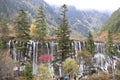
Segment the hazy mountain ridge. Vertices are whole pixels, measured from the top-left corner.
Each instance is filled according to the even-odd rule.
[[[71,27],[75,30],[76,30],[82,34],[82,35],[87,36],[87,33],[90,31],[94,32],[99,28],[100,28],[102,24],[109,16],[107,13],[101,12],[94,10],[78,10],[74,8],[73,10],[72,7],[70,7],[68,13],[68,18],[70,22],[70,24],[74,27]]]
[[[17,13],[18,13],[18,10],[22,8],[23,9],[27,11],[28,11],[29,14],[32,15],[33,18],[35,18],[37,13],[37,10],[39,6],[43,6],[44,7],[47,20],[46,20],[48,25],[49,31],[48,30],[49,34],[48,32],[49,35],[54,35],[54,30],[58,24],[59,20],[57,19],[60,17],[59,14],[60,13],[59,10],[60,10],[59,8],[55,8],[51,6],[42,0],[0,0],[0,17],[3,16],[7,16],[7,18],[11,21],[15,18]],[[97,11],[93,10],[78,10],[74,7],[73,6],[69,6],[68,8],[67,17],[69,21],[71,28],[72,32],[72,36],[76,36],[77,37],[82,35],[83,36],[87,36],[87,34],[89,30],[94,32],[95,31],[96,31],[109,16],[109,14],[107,13]]]

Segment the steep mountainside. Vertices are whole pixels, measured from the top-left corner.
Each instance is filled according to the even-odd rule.
[[[98,36],[102,39],[101,40],[105,39],[106,36],[107,38],[107,31],[110,30],[112,32],[114,41],[117,42],[119,42],[120,38],[119,35],[120,37],[120,9],[119,9],[115,11],[105,22],[102,26],[100,30],[98,30],[97,35],[100,35]]]
[[[81,10],[81,11],[76,9],[73,7],[69,7],[68,12],[68,18],[72,27],[72,29],[80,33],[85,36],[87,36],[88,32],[90,31],[94,32],[101,27],[102,23],[109,17],[108,13],[104,12],[100,12],[93,10],[83,10],[85,11]]]
[[[116,10],[111,16],[112,17],[109,17],[107,21],[103,24],[101,29],[100,32],[106,31],[109,30],[113,33],[120,33],[120,9]]]
[[[84,35],[82,36],[86,37],[88,32],[90,31],[94,32],[101,27],[102,23],[109,17],[110,13],[106,12],[101,12],[94,10],[79,10],[72,6],[68,6],[68,8],[67,17],[71,26],[71,28],[73,32],[74,33],[72,33],[74,37],[74,34],[77,34],[77,36]],[[53,8],[58,15],[59,13],[59,9],[54,7]]]
[[[0,0],[0,20],[3,16],[7,17],[7,19],[11,22],[13,22],[14,21],[19,9],[21,9],[21,8],[27,11],[32,18],[35,18],[37,13],[37,10],[39,6],[43,6],[44,7],[47,20],[46,19],[48,26],[48,34],[52,36],[53,34],[54,36],[54,30],[58,24],[59,20],[57,19],[61,16],[59,16],[59,11],[60,9],[59,8],[55,8],[51,6],[45,2],[43,1],[45,0]],[[87,36],[87,34],[89,30],[94,32],[95,31],[97,30],[108,17],[109,15],[108,13],[100,12],[93,10],[78,10],[74,7],[70,6],[69,5],[68,10],[67,16],[71,27],[72,33],[72,38],[73,36],[77,37],[82,35],[83,36]]]

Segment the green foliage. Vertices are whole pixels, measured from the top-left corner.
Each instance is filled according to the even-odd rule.
[[[45,16],[43,7],[39,7],[38,12],[38,14],[35,22],[36,28],[36,32],[35,30],[36,35],[36,39],[41,40],[43,40],[46,36],[47,31],[46,33],[46,27]]]
[[[0,49],[5,49],[7,46],[8,34],[9,30],[8,29],[7,21],[5,17],[3,17],[2,19],[1,17],[0,26],[0,36],[1,34],[0,41]]]
[[[26,48],[27,50],[27,42],[28,42],[30,38],[29,33],[29,27],[30,27],[27,13],[23,10],[21,10],[23,9],[19,10],[18,16],[16,17],[15,28],[16,34],[15,39],[19,42],[15,43],[15,46],[17,50],[18,51],[16,51],[18,55],[19,53],[18,62],[19,60],[18,70],[19,68],[18,72],[18,75],[20,75],[20,63],[22,55],[24,57],[25,57],[25,53],[27,52]]]
[[[95,53],[95,47],[93,37],[90,31],[87,38],[86,47],[86,48],[90,53],[92,55],[96,54]]]
[[[111,32],[109,31],[108,30],[108,35],[105,45],[105,53],[109,56],[115,55],[113,56],[118,55],[119,55],[119,51],[118,53],[116,46],[114,46],[114,45]]]
[[[118,61],[116,67],[117,70],[120,71],[120,61]]]
[[[29,33],[29,26],[30,28],[29,23],[28,16],[26,12],[25,11],[21,9],[20,11],[19,9],[19,13],[16,19],[15,25],[16,24],[15,28],[16,32],[16,38],[14,38],[18,41],[15,45],[18,53],[19,50],[21,56],[21,53],[24,54],[26,53],[27,46],[26,45],[30,38]],[[20,58],[20,57],[19,56],[19,58]]]
[[[28,80],[32,80],[33,77],[32,72],[32,68],[30,64],[28,63],[26,63],[24,72],[23,73],[23,74],[26,78]]]
[[[62,61],[62,66],[63,72],[66,76],[68,74],[73,75],[75,73],[77,73],[79,68],[77,62],[73,59],[66,59],[63,63]]]
[[[108,19],[103,25],[100,31],[100,32],[104,31],[109,30],[113,33],[119,33],[120,31],[120,17],[119,19],[120,15],[120,9],[117,10],[112,14],[110,18],[108,18]]]
[[[43,53],[44,53],[45,45],[45,39],[47,32],[47,28],[45,19],[46,19],[44,12],[44,10],[42,6],[40,6],[38,10],[37,19],[36,17],[35,25],[32,27],[34,28],[33,32],[34,36],[33,34],[34,40],[39,41],[40,45],[39,44],[40,48],[38,51],[39,55]]]
[[[8,37],[8,31],[9,33],[8,27],[7,23],[8,25],[7,21],[8,22],[6,18],[4,16],[2,19],[1,17],[0,25],[1,31],[0,29],[1,37],[6,38]]]
[[[29,36],[29,29],[30,25],[29,25],[27,13],[23,10],[21,10],[23,9],[19,10],[19,13],[16,19],[16,23],[15,21],[16,24],[15,28],[16,32],[16,38],[17,40],[22,42],[26,42],[30,39]]]
[[[68,19],[67,21],[66,16],[67,6],[65,5],[64,4],[61,8],[61,16],[60,21],[61,21],[60,25],[57,29],[56,33],[57,37],[58,47],[59,52],[57,53],[61,61],[59,62],[63,61],[70,56],[71,48],[70,44],[71,44],[70,36],[70,32],[72,31],[69,30]]]
[[[77,58],[80,59],[80,58],[84,59],[85,63],[85,65],[89,65],[90,67],[91,63],[91,55],[89,51],[85,48],[84,47],[82,51],[77,53]]]
[[[39,80],[52,80],[50,76],[50,69],[46,66],[47,65],[41,64],[38,66],[36,78]]]
[[[0,38],[0,50],[5,49],[6,49],[7,45],[7,40],[6,42],[5,38],[1,37],[3,38]]]

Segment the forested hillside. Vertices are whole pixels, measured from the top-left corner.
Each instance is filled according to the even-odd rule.
[[[61,9],[60,8],[51,6],[48,4],[43,0],[0,0],[0,19],[4,18],[3,17],[7,18],[7,21],[11,22],[9,23],[14,23],[15,21],[15,17],[17,16],[18,12],[20,9],[24,9],[29,14],[29,18],[33,20],[31,22],[33,21],[36,16],[38,8],[40,7],[38,6],[43,6],[45,11],[46,17],[47,26],[48,30],[48,34],[49,36],[53,36],[55,33],[54,31],[59,24],[59,14],[61,13],[57,12]],[[80,36],[86,37],[88,32],[90,31],[95,32],[109,16],[109,13],[105,12],[101,12],[93,10],[79,10],[72,6],[68,6],[67,19],[68,17],[69,22],[69,26],[70,26],[72,31],[71,36],[74,37],[82,37]]]
[[[120,31],[120,17],[119,19],[120,15],[120,9],[119,9],[115,11],[107,20],[102,26],[101,31],[100,29],[101,33],[103,31],[109,30],[113,33],[119,33]]]
[[[107,32],[110,31],[111,32],[115,42],[119,42],[120,38],[119,39],[120,33],[120,17],[119,19],[120,15],[120,9],[119,9],[115,11],[105,22],[102,26],[100,30],[97,31],[97,33],[101,39],[102,40],[106,39],[104,38],[107,37]]]

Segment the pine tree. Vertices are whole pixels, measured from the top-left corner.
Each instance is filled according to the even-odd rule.
[[[39,7],[38,12],[38,13],[35,23],[37,30],[36,31],[36,35],[38,35],[36,38],[41,41],[43,41],[45,39],[46,35],[46,27],[45,16],[43,7]]]
[[[29,32],[29,27],[30,27],[28,18],[27,14],[24,10],[20,9],[22,10],[19,10],[18,16],[17,16],[15,24],[16,24],[15,28],[16,32],[16,38],[15,38],[18,42],[19,43],[16,43],[16,47],[18,52],[19,50],[21,56],[21,52],[23,56],[24,54],[25,56],[25,54],[27,50],[26,51],[27,47],[27,42],[28,42],[30,38],[29,34],[30,30]]]
[[[16,23],[15,29],[16,31],[16,39],[23,42],[26,42],[30,39],[29,34],[29,29],[30,25],[29,25],[27,13],[23,10],[21,8],[21,11],[20,9],[17,17],[16,20],[15,24]]]
[[[113,42],[112,35],[111,31],[109,29],[108,34],[108,35],[105,46],[105,52],[107,56],[111,59],[113,64],[112,65],[112,74],[113,80],[115,80],[115,73],[114,66],[113,63],[114,65],[114,60],[113,56],[115,56],[119,55],[119,52],[117,51],[117,47],[115,46]]]
[[[70,32],[71,32],[69,29],[68,21],[66,17],[67,7],[68,6],[64,5],[61,7],[61,19],[60,17],[61,23],[56,32],[58,45],[58,53],[55,54],[58,56],[58,60],[60,60],[60,62],[65,60],[66,58],[70,57],[71,48],[70,44],[71,44],[70,36]]]
[[[8,36],[9,28],[8,30],[7,19],[4,17],[3,17],[0,22],[1,29],[0,30],[0,35],[1,33],[0,40],[0,49],[5,49],[7,46]]]
[[[45,43],[45,39],[47,31],[46,26],[45,16],[43,7],[39,7],[38,12],[38,14],[35,22],[36,28],[35,34],[37,35],[35,35],[36,37],[35,36],[36,40],[40,42],[40,44],[41,50],[38,50],[42,53],[44,53],[45,49],[44,51]]]
[[[112,37],[112,33],[109,31],[108,30],[108,35],[105,45],[105,53],[109,56],[114,56],[112,55],[116,56],[114,55],[119,55],[119,52],[117,51],[117,47],[114,45]]]
[[[95,47],[93,37],[90,31],[87,38],[86,47],[86,48],[91,54],[92,55],[96,54],[95,53]]]
[[[8,22],[6,18],[4,17],[3,17],[0,22],[1,27],[0,34],[1,32],[1,37],[5,39],[8,38],[8,34],[9,30],[8,31],[8,27],[7,23],[8,25],[7,21]]]
[[[24,57],[28,55],[26,55],[27,51],[26,53],[27,49],[27,43],[29,40],[30,39],[29,34],[29,24],[27,14],[24,10],[21,9],[19,12],[18,16],[17,16],[15,24],[16,24],[15,28],[16,32],[16,38],[14,38],[18,41],[17,42],[15,45],[17,50],[18,59],[19,63],[18,68],[18,75],[20,75],[19,71],[20,69],[20,65],[21,57],[23,56]]]

